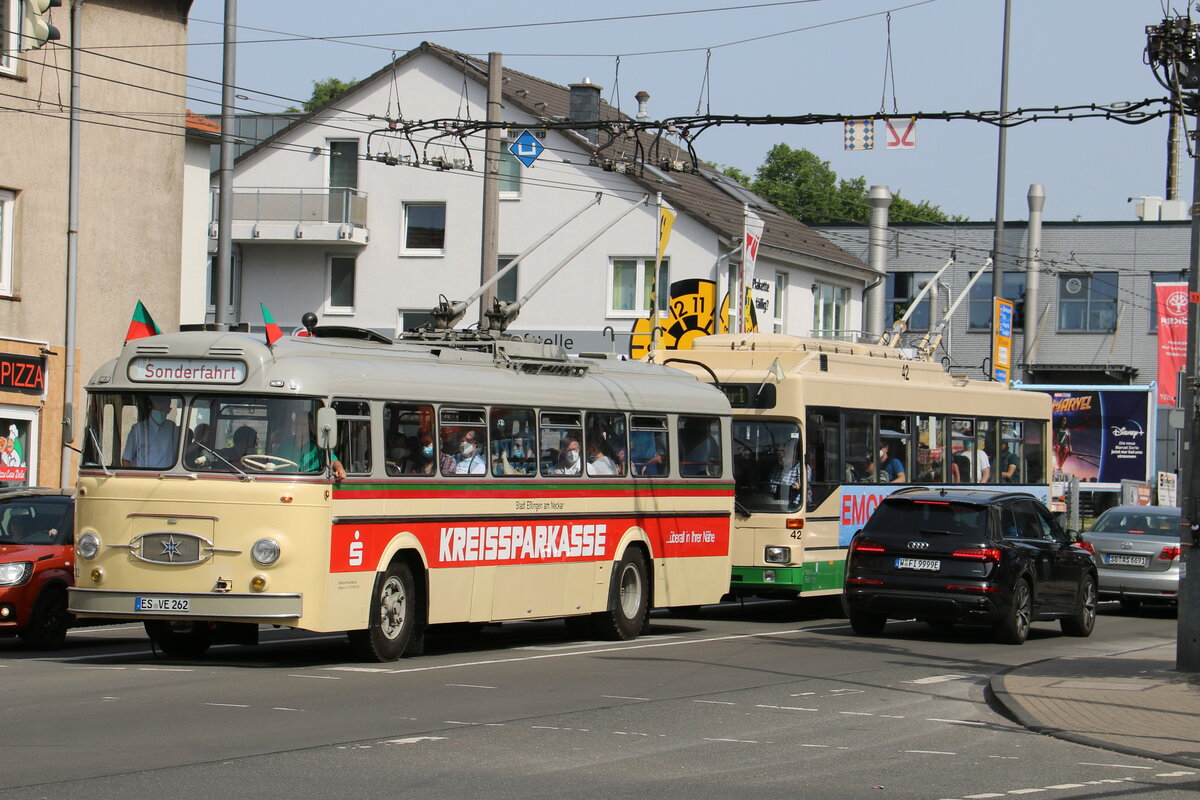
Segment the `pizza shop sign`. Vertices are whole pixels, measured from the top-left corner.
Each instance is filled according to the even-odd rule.
[[[6,391],[40,395],[45,393],[46,386],[45,382],[46,360],[44,356],[30,356],[0,353],[0,391]]]

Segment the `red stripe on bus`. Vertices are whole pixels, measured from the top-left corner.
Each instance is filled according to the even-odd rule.
[[[391,487],[375,489],[361,488],[334,488],[333,497],[338,500],[419,499],[450,499],[554,497],[559,498],[592,497],[601,498],[641,496],[662,498],[681,497],[728,497],[733,495],[733,487],[729,485],[706,487],[657,488],[636,487],[616,487],[609,489],[583,486],[567,489],[556,489],[533,485],[500,489],[458,488],[441,485],[437,486],[405,488],[398,489]]]
[[[392,538],[402,533],[413,534],[421,544],[430,568],[491,566],[525,564],[557,564],[612,561],[618,555],[613,551],[628,528],[640,527],[649,538],[652,558],[723,556],[729,552],[730,519],[726,517],[648,518],[629,516],[604,517],[599,515],[589,520],[572,519],[560,521],[532,518],[498,524],[493,520],[447,524],[435,522],[396,522],[334,525],[331,535],[330,572],[337,573],[375,571]]]

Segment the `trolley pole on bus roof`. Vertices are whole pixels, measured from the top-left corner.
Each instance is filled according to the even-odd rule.
[[[1187,334],[1187,354],[1184,368],[1183,401],[1185,420],[1180,461],[1181,561],[1178,609],[1176,669],[1186,672],[1200,672],[1200,435],[1200,410],[1197,405],[1200,395],[1197,390],[1197,360],[1200,341],[1200,205],[1200,155],[1197,141],[1192,133],[1193,187],[1188,284],[1189,296]],[[1147,26],[1147,59],[1160,83],[1169,90],[1176,108],[1189,110],[1200,124],[1200,27],[1189,18],[1173,17],[1156,26]],[[1160,382],[1169,376],[1159,376]]]

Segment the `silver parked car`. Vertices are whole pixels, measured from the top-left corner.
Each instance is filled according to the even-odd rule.
[[[1126,610],[1135,610],[1145,601],[1164,601],[1175,603],[1178,597],[1180,564],[1180,509],[1171,507],[1133,506],[1120,506],[1105,510],[1083,536],[1083,540],[1093,551],[1098,569],[1100,599],[1118,599]]]

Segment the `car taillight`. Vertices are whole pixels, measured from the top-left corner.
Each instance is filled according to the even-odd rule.
[[[852,549],[856,552],[871,553],[881,553],[886,552],[886,548],[880,545],[861,542],[855,542]]]
[[[1001,558],[1001,550],[997,548],[977,548],[973,549],[966,549],[956,550],[952,552],[952,556],[956,558],[972,559],[984,561],[999,562]]]
[[[1086,551],[1095,556],[1095,551],[1093,546],[1090,542],[1082,541],[1077,542],[1073,542],[1072,546]]]
[[[1169,545],[1164,547],[1157,557],[1158,560],[1171,561],[1179,557],[1181,553],[1181,547],[1176,545]]]

